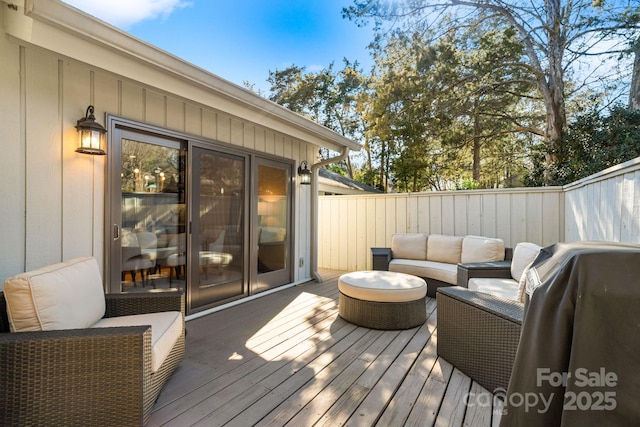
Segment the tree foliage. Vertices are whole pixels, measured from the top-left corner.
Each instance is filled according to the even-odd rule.
[[[381,169],[394,179],[397,191],[420,191],[451,188],[468,179],[475,181],[475,186],[484,188],[509,184],[514,158],[521,158],[522,149],[511,143],[524,128],[530,128],[536,119],[527,105],[533,88],[527,79],[527,70],[517,65],[523,51],[511,26],[489,26],[486,20],[478,19],[472,26],[456,28],[433,42],[420,31],[415,31],[411,34],[397,32],[378,45],[374,53],[376,60],[375,72],[372,78],[372,96],[365,116],[370,141],[380,159]],[[489,166],[481,176],[481,163]],[[511,148],[519,152],[509,152]]]
[[[598,110],[591,110],[580,115],[568,127],[563,140],[565,155],[562,162],[557,165],[552,174],[552,185],[562,185],[570,183],[615,165],[640,156],[640,110],[626,108],[619,105],[614,107],[607,116]],[[542,166],[541,158],[538,154],[537,159],[527,180],[530,185],[540,185],[539,172]]]
[[[544,127],[532,131],[544,136],[546,169],[551,170],[555,163],[562,162],[562,135],[567,123],[566,101],[571,95],[568,91],[567,79],[572,77],[582,80],[581,84],[573,85],[573,90],[582,90],[589,81],[588,77],[578,76],[579,68],[585,59],[594,55],[628,52],[629,48],[628,40],[637,41],[640,18],[640,13],[635,0],[512,0],[508,2],[501,0],[423,0],[393,2],[372,0],[365,1],[355,0],[353,5],[343,10],[345,16],[361,24],[373,18],[380,36],[388,33],[390,25],[404,32],[416,26],[432,26],[438,23],[445,12],[453,13],[458,26],[466,25],[481,14],[499,21],[505,21],[517,32],[524,54],[519,64],[527,69],[543,102],[545,113]],[[550,174],[545,170],[546,179],[550,181]],[[598,78],[607,77],[598,72]],[[608,46],[604,51],[600,46]]]
[[[268,81],[271,85],[269,99],[317,122],[346,137],[356,140],[362,139],[363,125],[359,111],[360,101],[367,88],[368,80],[362,73],[357,62],[351,62],[344,58],[342,70],[335,71],[333,63],[316,73],[306,71],[305,67],[293,65],[283,70],[277,70],[269,73]],[[346,159],[344,172],[353,179],[353,170],[350,160]]]
[[[344,59],[342,70],[331,65],[314,73],[296,65],[269,73],[270,99],[362,144],[363,155],[353,155],[333,170],[386,191],[413,191],[505,187],[563,183],[629,156],[634,147],[626,135],[635,135],[631,118],[624,134],[621,129],[623,107],[609,108],[632,79],[628,105],[640,102],[640,31],[640,9],[636,0],[411,0],[395,1],[357,0],[343,14],[358,23],[375,22],[377,35],[369,47],[375,63],[368,76],[356,64]],[[619,61],[617,66],[593,66],[607,58],[628,59],[635,55],[636,61],[631,74],[631,61]]]

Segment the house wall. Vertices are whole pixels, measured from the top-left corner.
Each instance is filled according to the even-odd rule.
[[[10,9],[3,2],[0,16],[4,31],[0,32],[0,141],[3,151],[0,161],[0,210],[2,243],[0,247],[0,283],[12,275],[79,256],[92,255],[104,266],[105,157],[76,154],[77,142],[76,121],[83,116],[88,105],[95,105],[97,121],[106,126],[105,113],[216,141],[295,161],[314,160],[319,147],[281,132],[232,115],[216,107],[224,104],[217,95],[170,73],[165,73],[162,79],[148,80],[165,82],[160,87],[129,77],[128,70],[135,68],[138,77],[145,74],[141,64],[129,59],[121,59],[121,73],[115,73],[31,44],[9,34],[8,27],[27,19]],[[308,260],[310,190],[298,184],[295,190],[295,259],[302,257]],[[302,267],[295,266],[294,280],[310,277],[309,262]],[[186,86],[199,95],[197,102],[181,96]],[[156,68],[148,68],[148,76],[160,75]],[[78,48],[85,48],[82,41],[78,40]],[[105,48],[104,55],[114,55]],[[101,57],[97,47],[96,57]]]
[[[562,187],[412,193],[356,196],[349,195],[335,196],[320,196],[319,201],[319,238],[318,267],[343,270],[371,269],[370,247],[390,247],[392,233],[422,232],[433,234],[465,235],[470,234],[502,238],[507,246],[513,247],[519,242],[528,241],[543,245],[547,245],[564,239],[564,206],[565,200]]]
[[[565,236],[567,241],[602,240],[619,242],[640,243],[640,158],[629,161],[565,186]]]

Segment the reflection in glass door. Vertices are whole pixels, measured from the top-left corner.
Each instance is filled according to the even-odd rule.
[[[124,126],[114,125],[112,129],[113,143],[108,153],[109,177],[108,185],[109,211],[105,235],[109,243],[107,264],[109,293],[185,291],[187,312],[192,313],[285,284],[292,281],[292,163],[263,158],[238,150],[230,152],[225,148],[165,135],[147,133]]]
[[[185,153],[183,142],[137,134],[119,129],[120,144],[113,148],[119,152],[119,173],[114,174],[114,188],[118,190],[114,194],[113,206],[114,232],[111,257],[113,264],[111,283],[112,292],[145,292],[154,289],[175,290],[184,289],[186,252]]]
[[[290,249],[290,216],[291,166],[279,162],[257,159],[257,172],[256,176],[257,184],[257,226],[256,230],[257,238],[257,279],[252,288],[253,293],[258,292],[290,282],[291,276]]]
[[[208,150],[196,147],[192,151],[192,214],[191,247],[192,260],[190,268],[191,276],[189,287],[191,310],[204,308],[226,300],[246,295],[244,260],[245,213],[246,183],[245,157]]]

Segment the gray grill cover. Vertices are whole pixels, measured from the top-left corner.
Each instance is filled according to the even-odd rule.
[[[640,246],[599,242],[561,243],[543,249],[532,265],[540,280],[527,305],[520,341],[505,402],[505,410],[499,426],[621,426],[640,425]],[[560,376],[566,373],[570,374],[564,382]]]

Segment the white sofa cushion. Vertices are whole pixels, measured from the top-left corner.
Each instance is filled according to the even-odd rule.
[[[461,262],[464,263],[483,262],[494,261],[504,261],[505,249],[504,241],[497,238],[491,238],[479,236],[469,235],[463,238],[462,245]]]
[[[398,259],[392,259],[389,264],[389,271],[404,273],[426,278],[434,279],[454,285],[457,283],[457,264],[452,264],[439,262],[418,260]]]
[[[101,319],[91,327],[95,328],[114,327],[139,326],[150,325],[152,328],[152,371],[156,372],[160,367],[182,333],[183,322],[181,312],[171,311],[137,315],[121,316]]]
[[[392,257],[395,258],[406,259],[423,260],[427,260],[427,235],[423,233],[414,233],[402,234],[398,233],[392,235],[391,242]]]
[[[433,234],[428,236],[427,245],[427,260],[432,261],[452,264],[456,265],[461,262],[462,242],[464,237]]]
[[[517,244],[514,250],[511,265],[511,274],[513,279],[517,282],[519,282],[526,268],[534,261],[542,247],[536,244],[528,242],[522,242]]]
[[[88,328],[104,316],[106,308],[102,280],[97,262],[93,257],[81,257],[17,275],[6,280],[3,286],[3,290],[6,300],[11,332],[41,331]]]
[[[468,282],[468,289],[512,300],[518,300],[518,282],[512,279],[500,278],[471,278]]]
[[[518,289],[517,300],[523,303],[525,302],[526,289],[527,273],[532,265],[533,261],[527,265],[524,270],[518,283]]]

